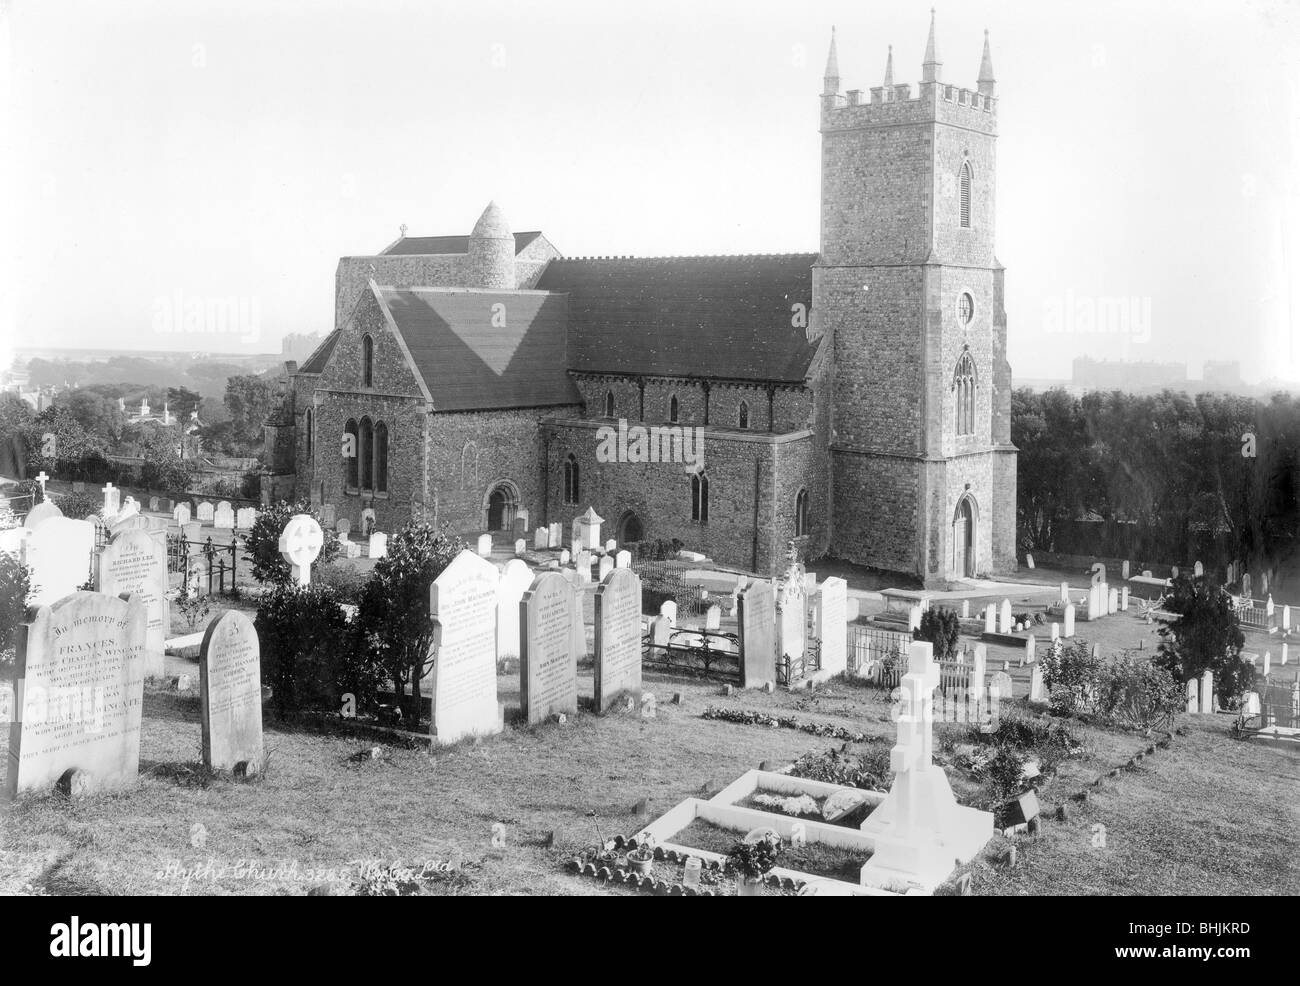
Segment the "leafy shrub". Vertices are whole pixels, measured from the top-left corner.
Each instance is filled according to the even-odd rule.
[[[206,622],[211,609],[210,597],[191,590],[189,579],[183,578],[175,600],[176,608],[184,618],[190,630],[193,631]]]
[[[1194,579],[1184,574],[1175,579],[1163,605],[1167,611],[1180,614],[1178,620],[1164,620],[1159,632],[1162,639],[1157,656],[1158,663],[1169,671],[1176,681],[1184,682],[1200,678],[1206,670],[1213,670],[1216,691],[1225,703],[1234,703],[1251,684],[1254,676],[1239,658],[1245,640],[1237,619],[1231,596],[1226,590],[1206,578]]]
[[[289,584],[291,577],[291,567],[280,553],[279,538],[290,519],[297,514],[308,514],[321,523],[323,538],[321,551],[313,567],[313,571],[325,566],[337,556],[339,549],[337,533],[322,522],[319,513],[307,500],[290,504],[284,500],[260,510],[256,521],[244,540],[245,552],[253,561],[252,575],[262,584],[276,586]]]
[[[1093,657],[1088,643],[1080,637],[1066,644],[1062,639],[1057,641],[1041,656],[1043,683],[1048,692],[1052,708],[1062,714],[1076,714],[1090,711],[1094,705],[1094,692],[1102,664],[1099,658]]]
[[[1007,747],[1038,759],[1042,770],[1048,773],[1063,760],[1080,756],[1083,752],[1083,745],[1066,723],[1044,718],[1032,717],[1004,711],[999,715],[996,727],[992,732],[981,732],[978,726],[970,728],[968,735],[972,742],[990,744],[998,748]]]
[[[71,493],[63,496],[57,497],[55,501],[65,517],[76,519],[83,519],[97,513],[103,508],[103,496],[87,491]]]
[[[359,602],[368,575],[359,568],[344,561],[337,559],[328,565],[320,566],[313,566],[312,575],[313,584],[317,583],[332,590],[339,602],[355,605]]]
[[[245,472],[241,480],[239,496],[244,499],[257,500],[261,498],[261,472],[256,468]]]
[[[790,776],[820,781],[875,791],[887,790],[892,780],[892,770],[889,763],[890,745],[882,743],[874,743],[866,752],[856,757],[834,750],[805,753],[793,764],[788,772]]]
[[[316,585],[301,587],[282,584],[263,597],[255,622],[260,642],[264,678],[272,688],[274,705],[281,720],[302,710],[338,710],[344,693],[354,694],[359,710],[375,704],[376,681],[357,657],[352,629],[331,589]]]
[[[960,628],[959,618],[954,610],[943,608],[931,608],[922,612],[919,627],[912,632],[914,640],[932,642],[934,660],[954,660],[957,651]]]
[[[15,634],[25,617],[27,599],[30,593],[29,569],[6,552],[0,552],[0,677],[11,677],[14,670],[15,653],[13,649]]]
[[[1028,759],[1027,755],[1009,744],[997,745],[994,755],[986,763],[982,773],[987,792],[995,804],[1001,804],[1019,794],[1023,788],[1022,775]]]
[[[1096,704],[1099,712],[1116,723],[1146,731],[1168,725],[1183,706],[1184,692],[1168,669],[1154,664],[1146,659],[1126,655],[1101,669],[1096,692]]]
[[[643,540],[635,543],[636,556],[637,560],[671,560],[676,558],[679,551],[684,547],[684,543],[675,537],[671,539],[663,539]]]
[[[779,839],[775,839],[769,836],[752,843],[736,842],[727,853],[726,871],[748,879],[758,879],[772,870],[778,862],[781,846]]]

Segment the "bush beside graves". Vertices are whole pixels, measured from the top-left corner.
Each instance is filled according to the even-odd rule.
[[[263,597],[255,622],[260,643],[264,684],[271,686],[277,715],[282,719],[306,710],[340,710],[344,694],[353,694],[358,710],[374,705],[375,681],[357,655],[350,625],[334,593],[325,587],[281,585]]]
[[[26,611],[26,601],[30,591],[29,572],[25,566],[7,553],[0,552],[0,678],[12,677],[14,669],[14,633],[23,621]]]
[[[102,496],[89,492],[75,492],[54,498],[64,516],[76,519],[83,519],[99,512],[103,504]]]
[[[1224,704],[1235,703],[1253,682],[1254,670],[1239,658],[1245,639],[1239,626],[1231,595],[1207,578],[1193,578],[1184,574],[1175,579],[1165,598],[1164,607],[1168,612],[1179,614],[1179,619],[1163,621],[1159,632],[1162,640],[1156,661],[1178,681],[1183,682],[1200,678],[1207,669],[1213,672],[1216,692]]]
[[[1176,713],[1184,707],[1184,691],[1167,668],[1157,666],[1145,658],[1126,655],[1101,668],[1096,687],[1096,704],[1098,713],[1114,723],[1146,732],[1168,726]]]
[[[932,643],[934,660],[939,661],[954,660],[957,651],[960,628],[960,621],[955,611],[944,608],[932,608],[922,612],[919,628],[913,631],[914,640]]]

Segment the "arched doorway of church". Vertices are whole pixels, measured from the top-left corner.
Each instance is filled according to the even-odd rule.
[[[619,522],[617,536],[618,545],[623,548],[626,544],[638,542],[644,539],[644,528],[639,518],[634,511],[627,511],[622,516]]]
[[[952,540],[953,550],[950,577],[958,579],[974,577],[976,568],[976,544],[975,540],[976,522],[976,512],[973,498],[965,494],[958,503],[953,520]]]
[[[490,489],[486,502],[486,529],[490,531],[511,531],[519,503],[518,493],[513,484],[506,481],[497,484]]]

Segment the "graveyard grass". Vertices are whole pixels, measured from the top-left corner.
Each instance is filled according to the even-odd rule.
[[[134,791],[71,802],[57,796],[26,797],[0,811],[0,892],[151,894],[157,893],[298,894],[331,881],[324,870],[355,877],[357,861],[461,863],[462,876],[426,883],[426,893],[568,895],[629,892],[565,873],[563,861],[601,835],[631,834],[684,798],[714,791],[765,759],[777,768],[805,753],[841,745],[796,730],[738,725],[699,718],[706,705],[793,713],[804,720],[836,724],[892,742],[895,728],[880,692],[834,681],[814,692],[741,692],[725,698],[717,686],[649,678],[646,686],[658,697],[657,718],[647,721],[622,712],[601,719],[588,712],[529,731],[509,724],[502,735],[429,753],[386,746],[378,761],[354,758],[376,742],[285,728],[266,718],[266,774],[250,782],[205,777],[199,765],[199,699],[150,688],[146,692],[139,785]],[[1150,742],[1135,735],[1077,726],[1090,752],[1086,760],[1069,762],[1040,792],[1045,822],[1040,837],[1019,840],[1020,863],[1013,871],[995,865],[1007,842],[997,835],[972,867],[975,894],[1297,894],[1300,835],[1294,796],[1300,768],[1288,752],[1234,742],[1226,735],[1229,717],[1179,717],[1191,730],[1132,771],[1107,781],[1082,805],[1069,797]],[[185,883],[166,869],[205,867],[228,867]],[[502,700],[518,702],[518,676],[498,678]],[[592,682],[589,671],[579,676],[580,695],[590,699]],[[494,824],[504,824],[504,846],[493,846]],[[296,862],[298,876],[267,873]],[[1053,818],[1058,803],[1069,804],[1067,821]],[[1105,825],[1105,847],[1094,845],[1097,824]],[[648,815],[638,818],[632,808],[647,798]],[[669,701],[676,690],[685,696],[681,707]],[[951,771],[959,799],[966,792]],[[239,865],[264,871],[240,875]]]

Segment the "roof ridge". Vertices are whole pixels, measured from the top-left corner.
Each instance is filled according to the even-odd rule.
[[[561,256],[552,259],[552,263],[575,261],[612,261],[635,260],[653,261],[662,260],[734,260],[798,258],[819,256],[818,251],[799,251],[782,253],[771,252],[763,253],[731,254],[688,254],[666,255],[595,255]]]

